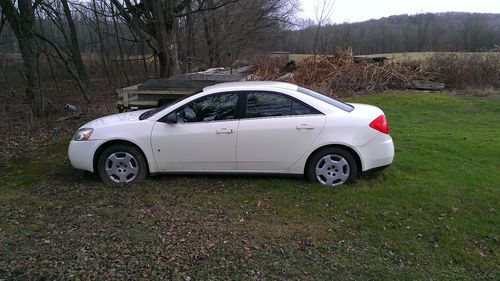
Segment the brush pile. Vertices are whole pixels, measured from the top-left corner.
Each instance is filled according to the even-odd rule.
[[[288,82],[311,88],[316,90],[320,90],[325,94],[336,96],[343,96],[375,92],[390,89],[400,89],[415,88],[415,85],[430,82],[439,82],[439,75],[429,71],[419,64],[404,63],[397,63],[393,60],[389,60],[381,63],[368,59],[355,59],[351,49],[333,56],[318,55],[312,56],[297,64],[292,63],[284,64],[282,59],[271,58],[261,59],[257,61],[254,76],[254,80],[271,80]]]

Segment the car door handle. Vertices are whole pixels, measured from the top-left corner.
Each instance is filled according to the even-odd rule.
[[[304,131],[305,130],[312,130],[316,128],[312,125],[304,124],[298,126],[295,128],[298,130]]]
[[[232,129],[223,128],[218,130],[217,129],[216,134],[230,134],[234,133],[234,130]]]

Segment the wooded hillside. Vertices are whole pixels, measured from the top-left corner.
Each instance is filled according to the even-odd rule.
[[[426,14],[393,16],[376,20],[371,20],[359,23],[327,25],[321,27],[318,46],[318,52],[323,53],[332,53],[351,46],[356,54],[368,54],[437,51],[444,52],[463,51],[476,52],[497,49],[500,44],[500,14],[449,13],[431,14]],[[306,20],[298,23],[298,27],[293,30],[279,30],[278,40],[273,41],[270,48],[289,51],[293,53],[311,53],[314,49],[314,38],[317,25],[314,21]]]

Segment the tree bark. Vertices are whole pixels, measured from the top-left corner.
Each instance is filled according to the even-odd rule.
[[[180,68],[177,44],[177,21],[175,12],[178,7],[178,2],[170,0],[147,0],[139,1],[134,4],[129,0],[124,0],[124,6],[119,0],[112,0],[113,5],[116,7],[133,32],[151,47],[159,62],[160,68],[160,72],[159,77],[166,78],[179,72]]]
[[[19,44],[23,60],[24,72],[26,80],[26,97],[34,115],[37,116],[45,116],[47,113],[47,100],[40,86],[41,84],[40,77],[38,71],[38,66],[39,52],[34,31],[35,25],[35,17],[32,5],[30,0],[18,0],[18,10],[16,8],[11,0],[0,0],[0,5],[6,18],[15,34]]]
[[[79,42],[76,29],[67,0],[61,0],[63,7],[65,17],[68,24],[70,36],[70,41],[68,45],[71,53],[72,60],[76,68],[78,74],[82,82],[88,87],[89,81],[88,74],[82,59],[81,52],[79,45]]]
[[[22,40],[19,41],[19,45],[23,59],[24,65],[24,72],[26,80],[26,96],[27,98],[33,113],[36,116],[46,116],[47,112],[47,100],[40,86],[41,84],[40,77],[38,72],[39,54],[38,52],[34,50],[35,42],[35,38],[29,35],[25,34]]]
[[[98,8],[96,4],[96,0],[92,0],[92,11],[94,16],[95,22],[95,28],[99,42],[99,57],[103,67],[103,71],[107,81],[110,85],[112,83],[113,79],[111,79],[108,69],[108,64],[105,58],[106,54],[105,49],[106,51],[105,44],[105,43],[100,25],[100,22],[98,12]]]
[[[116,17],[112,18],[115,35],[116,42],[119,52],[120,58],[120,64],[123,75],[127,84],[130,82],[126,69],[124,54],[122,44],[121,44],[119,36],[120,34]],[[114,15],[114,10],[112,5],[111,7],[111,11]]]
[[[152,6],[148,7],[152,12],[155,19],[154,30],[155,37],[158,45],[158,53],[157,51],[160,67],[160,78],[166,78],[179,72],[179,66],[177,56],[178,57],[176,43],[175,24],[175,20],[173,16],[169,11],[173,9],[171,1],[152,1],[147,3]]]
[[[187,69],[186,67],[187,72],[191,72],[193,67],[193,60],[196,55],[195,50],[194,26],[194,22],[193,15],[190,13],[192,9],[192,0],[189,0],[187,3],[186,8],[188,12],[186,19],[186,59]]]

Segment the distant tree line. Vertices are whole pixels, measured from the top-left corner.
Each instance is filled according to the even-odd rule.
[[[369,54],[403,52],[446,51],[464,51],[475,52],[491,50],[500,47],[500,14],[454,13],[427,14],[393,16],[385,18],[357,23],[351,23],[322,25],[319,29],[319,35],[317,44],[315,36],[319,26],[314,20],[299,20],[296,24],[296,28],[287,30],[280,30],[269,48],[274,50],[289,51],[293,53],[311,53],[316,50],[321,53],[334,53],[351,46],[356,54]]]

